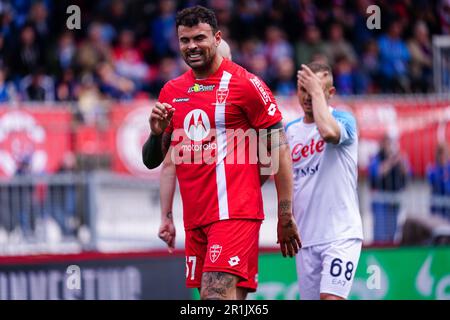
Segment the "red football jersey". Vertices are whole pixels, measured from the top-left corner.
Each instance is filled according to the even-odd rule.
[[[272,93],[261,80],[240,66],[224,58],[219,68],[213,75],[205,79],[196,79],[192,69],[179,77],[166,83],[160,93],[159,99],[160,103],[167,103],[176,109],[171,122],[165,132],[172,133],[172,159],[176,166],[176,171],[183,203],[185,229],[191,229],[206,225],[218,220],[233,219],[264,219],[264,214],[257,160],[256,141],[255,136],[258,129],[265,129],[283,119]]]

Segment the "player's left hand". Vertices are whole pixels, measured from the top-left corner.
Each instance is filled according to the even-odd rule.
[[[298,250],[302,247],[300,237],[298,232],[296,223],[293,217],[292,213],[288,215],[286,214],[278,218],[278,224],[277,229],[278,239],[277,243],[279,243],[280,247],[283,257],[286,257],[288,255],[291,257],[295,256],[298,252]]]
[[[301,68],[302,69],[297,72],[297,83],[299,87],[303,87],[309,94],[313,94],[315,92],[323,92],[322,84],[320,78],[316,75],[318,74],[313,73],[309,67],[303,64],[302,64]]]

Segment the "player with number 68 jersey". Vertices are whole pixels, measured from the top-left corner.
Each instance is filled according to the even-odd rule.
[[[296,258],[300,295],[300,299],[344,299],[348,297],[359,260],[363,236],[357,196],[357,157],[358,139],[355,119],[350,113],[336,110],[328,105],[328,101],[335,92],[331,70],[327,64],[313,63],[303,67],[298,73],[298,97],[305,116],[287,124],[286,133],[290,145],[293,164],[294,190],[293,210],[302,239],[302,248]]]

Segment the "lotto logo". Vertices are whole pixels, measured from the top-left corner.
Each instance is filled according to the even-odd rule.
[[[234,266],[238,265],[240,260],[238,256],[233,256],[235,257],[231,257],[228,262],[231,265],[229,266]]]
[[[268,113],[270,116],[274,116],[275,113],[277,108],[276,109],[276,105],[273,103],[271,103],[268,109]]]

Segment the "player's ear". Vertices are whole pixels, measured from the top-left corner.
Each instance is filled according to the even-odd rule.
[[[336,88],[334,86],[330,86],[328,90],[328,91],[329,98],[331,98],[335,95],[336,91]]]
[[[221,41],[222,37],[221,31],[219,29],[214,35],[216,47],[218,47]]]

